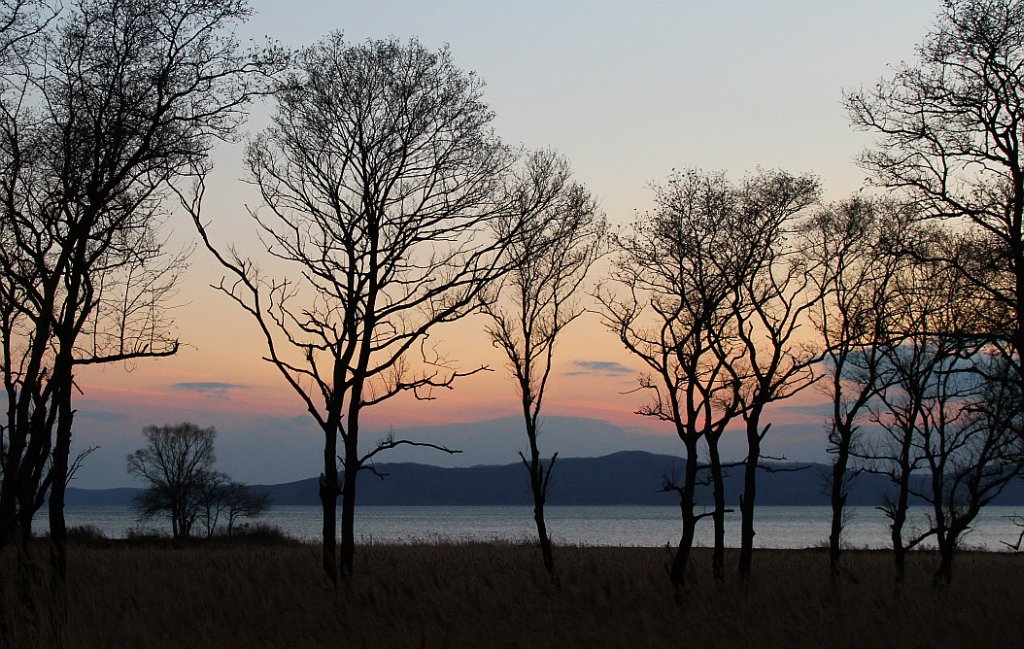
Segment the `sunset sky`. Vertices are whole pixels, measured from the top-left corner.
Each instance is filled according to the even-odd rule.
[[[861,188],[865,177],[852,160],[871,140],[851,129],[841,102],[842,90],[872,85],[900,60],[910,60],[940,5],[937,0],[843,0],[607,2],[260,1],[240,37],[271,36],[290,48],[311,44],[332,29],[342,30],[350,41],[390,36],[415,37],[432,50],[448,42],[454,63],[483,77],[496,131],[508,144],[557,149],[571,161],[577,179],[593,191],[612,224],[623,225],[652,205],[651,182],[662,182],[674,168],[724,169],[737,178],[757,167],[818,174],[827,199],[839,199]],[[72,486],[111,487],[133,484],[125,471],[125,455],[140,446],[142,426],[187,421],[218,428],[218,467],[246,483],[275,483],[317,475],[321,461],[320,433],[270,365],[260,360],[264,349],[253,322],[209,286],[223,275],[205,250],[196,248],[179,294],[175,320],[184,346],[176,357],[124,367],[89,368],[78,375],[75,447],[101,446],[86,462]],[[568,329],[560,343],[545,410],[551,417],[548,437],[563,456],[591,455],[631,448],[681,453],[668,428],[633,414],[642,396],[630,393],[640,367],[591,313]],[[390,458],[452,464],[514,462],[521,435],[515,436],[516,397],[501,358],[484,337],[482,317],[434,332],[432,338],[460,368],[487,364],[496,371],[469,377],[431,402],[400,399],[374,409],[367,421],[369,444],[389,430],[419,432],[433,441],[458,440],[466,454],[452,458],[408,451]],[[242,143],[218,148],[203,213],[217,242],[259,252],[244,204],[257,205],[252,189],[240,181]],[[819,395],[810,393],[776,410],[767,450],[795,460],[825,459]],[[192,245],[196,238],[190,222],[178,216],[167,225],[172,247]],[[247,129],[254,133],[266,124],[268,106],[256,106]],[[726,447],[740,454],[738,441]]]

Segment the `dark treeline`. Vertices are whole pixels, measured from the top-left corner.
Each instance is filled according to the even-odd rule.
[[[261,352],[304,405],[323,435],[323,468],[317,488],[323,511],[323,577],[333,585],[354,574],[358,477],[375,471],[382,453],[404,444],[457,453],[442,445],[389,437],[368,448],[361,429],[364,412],[404,395],[426,400],[486,367],[458,367],[430,342],[435,329],[482,311],[492,342],[505,354],[523,415],[528,451],[523,454],[544,567],[559,582],[543,511],[560,449],[542,448],[542,407],[559,335],[583,313],[588,296],[610,331],[641,364],[638,414],[664,423],[680,437],[683,465],[660,484],[679,498],[682,530],[669,573],[679,593],[686,584],[695,529],[708,518],[714,527],[713,576],[725,580],[724,515],[738,508],[742,540],[735,567],[743,582],[753,575],[759,475],[779,459],[769,455],[773,405],[804,391],[823,390],[834,404],[826,428],[834,463],[829,478],[831,575],[839,578],[849,484],[865,471],[888,477],[894,494],[880,505],[890,519],[896,576],[903,577],[907,552],[930,538],[940,548],[935,580],[949,582],[957,546],[979,511],[1021,474],[1024,329],[1024,81],[1024,1],[947,0],[913,62],[900,64],[880,83],[844,94],[852,123],[877,139],[859,160],[872,185],[844,202],[824,203],[819,178],[780,170],[758,170],[738,179],[697,168],[675,172],[654,189],[656,207],[611,230],[588,189],[573,181],[569,163],[554,150],[524,151],[507,145],[497,136],[479,77],[456,66],[449,51],[391,39],[350,43],[337,31],[296,52],[275,45],[243,51],[231,33],[251,12],[243,0],[177,0],[156,4],[118,0],[77,0],[59,8],[42,0],[8,0],[1,4],[3,91],[0,115],[0,337],[8,414],[0,431],[0,544],[18,546],[22,583],[38,574],[30,551],[33,517],[48,500],[53,589],[63,589],[65,571],[64,492],[79,460],[71,456],[76,367],[173,355],[179,347],[170,312],[185,258],[165,247],[160,225],[172,209],[184,208],[225,275],[215,287],[249,317],[266,344]],[[249,139],[243,162],[261,202],[247,212],[266,249],[254,258],[214,238],[201,210],[212,147],[238,136],[247,107],[258,98],[268,102],[270,125]],[[928,529],[910,531],[905,523],[910,502],[928,503]],[[745,440],[746,457],[730,463],[719,452],[726,434]],[[602,256],[608,261],[605,277],[587,278]],[[710,487],[712,506],[698,507],[696,493]],[[741,487],[727,490],[726,475],[742,474]]]

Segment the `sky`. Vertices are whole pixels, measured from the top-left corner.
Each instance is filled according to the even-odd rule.
[[[509,144],[531,148],[554,147],[569,159],[577,180],[589,188],[612,224],[626,226],[637,213],[653,208],[651,184],[663,182],[674,169],[724,170],[737,179],[759,167],[818,175],[827,201],[844,198],[864,186],[865,174],[855,164],[856,155],[871,144],[870,136],[850,128],[841,92],[872,85],[901,61],[910,61],[939,8],[939,0],[837,0],[608,2],[594,1],[398,1],[255,0],[255,16],[237,33],[242,40],[270,36],[289,48],[310,45],[332,30],[341,30],[350,42],[389,37],[415,38],[432,50],[448,44],[455,65],[481,75],[497,134]],[[99,447],[85,462],[72,486],[102,488],[138,484],[125,472],[125,456],[141,444],[143,426],[188,421],[217,428],[218,468],[249,484],[277,483],[317,475],[322,461],[321,434],[275,370],[261,359],[265,349],[252,320],[210,287],[224,275],[205,250],[196,248],[180,288],[173,316],[183,347],[176,357],[119,366],[85,368],[79,375],[74,448]],[[494,370],[468,377],[428,402],[402,398],[374,408],[364,423],[368,445],[392,431],[441,443],[456,439],[465,453],[448,457],[413,448],[381,459],[453,465],[513,462],[526,441],[516,419],[517,398],[499,352],[486,340],[482,316],[435,331],[432,338],[459,367],[489,366]],[[594,314],[587,314],[565,331],[557,350],[540,445],[567,457],[597,455],[628,448],[681,454],[681,445],[666,426],[633,414],[643,398],[632,391],[640,368]],[[259,205],[241,168],[242,142],[218,146],[203,212],[215,242],[258,253],[245,205]],[[766,452],[793,460],[826,460],[821,394],[811,391],[772,410],[773,426]],[[171,246],[195,246],[195,229],[182,214],[166,224]],[[244,132],[254,133],[267,124],[269,105],[257,105]],[[726,439],[726,455],[743,457],[738,434]]]

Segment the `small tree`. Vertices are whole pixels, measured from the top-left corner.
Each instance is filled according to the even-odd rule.
[[[227,517],[226,526],[226,532],[228,536],[232,535],[239,520],[244,519],[261,517],[271,508],[270,494],[266,492],[254,492],[252,488],[240,482],[230,480],[223,489],[221,500],[225,507],[224,513]]]
[[[212,471],[206,475],[199,488],[199,519],[207,538],[213,537],[223,519],[226,535],[231,536],[239,519],[260,517],[270,509],[270,500],[268,492],[255,492],[243,483],[234,480],[224,473]]]
[[[176,425],[148,426],[143,431],[147,445],[127,457],[128,472],[145,480],[149,486],[135,500],[133,505],[143,519],[166,515],[171,521],[173,538],[190,538],[194,524],[204,512],[204,496],[216,488],[218,474],[212,470],[215,459],[214,444],[216,433],[214,428],[201,428],[188,422]],[[206,498],[210,503],[216,499]]]
[[[606,227],[604,219],[596,216],[596,203],[584,187],[571,182],[569,163],[552,151],[541,151],[528,155],[523,170],[509,182],[509,213],[496,223],[497,238],[511,240],[508,250],[510,271],[504,283],[483,300],[483,308],[493,322],[486,328],[494,345],[505,353],[520,396],[530,453],[519,454],[528,472],[534,504],[534,517],[545,567],[552,579],[556,580],[551,544],[544,517],[544,508],[557,451],[546,464],[541,459],[538,444],[541,408],[551,369],[556,340],[563,330],[584,312],[574,298],[590,267],[599,255]]]

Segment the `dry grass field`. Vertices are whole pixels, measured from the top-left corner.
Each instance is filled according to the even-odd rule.
[[[556,547],[563,587],[554,589],[543,572],[537,550],[530,546],[495,544],[363,546],[357,554],[357,575],[336,592],[322,585],[316,546],[296,544],[207,544],[182,546],[107,542],[75,545],[70,550],[68,647],[82,648],[255,648],[522,647],[536,648],[747,647],[953,647],[1024,647],[1024,555],[965,552],[960,558],[951,587],[932,587],[930,574],[935,557],[924,553],[912,554],[906,584],[895,587],[887,552],[847,552],[847,573],[839,585],[829,583],[825,551],[763,551],[756,553],[753,578],[745,589],[732,578],[718,584],[711,579],[708,552],[697,549],[690,588],[677,606],[665,572],[666,549]],[[5,578],[4,615],[10,647],[46,647],[55,644],[47,628],[32,630],[13,591],[14,556],[9,552],[0,557]],[[36,600],[45,609],[53,604],[40,596]]]

